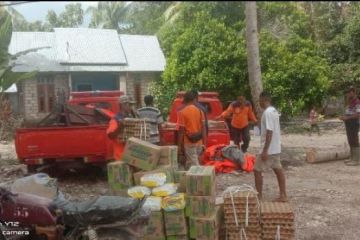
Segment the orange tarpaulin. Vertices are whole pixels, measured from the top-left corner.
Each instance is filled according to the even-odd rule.
[[[256,156],[251,154],[245,154],[244,157],[244,162],[241,166],[239,165],[235,162],[230,159],[225,158],[222,154],[221,150],[228,145],[220,144],[219,145],[215,145],[208,148],[207,148],[205,152],[202,160],[202,164],[208,166],[210,165],[215,167],[216,174],[217,173],[230,173],[234,171],[234,170],[241,169],[247,172],[251,172],[253,171],[254,163],[255,165]]]

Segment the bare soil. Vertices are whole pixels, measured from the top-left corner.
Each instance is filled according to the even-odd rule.
[[[313,165],[305,163],[304,159],[297,154],[283,154],[282,158],[287,178],[287,189],[290,202],[295,210],[296,218],[296,239],[307,240],[358,240],[360,235],[360,166],[354,167],[348,167],[341,161],[324,163]],[[104,194],[108,194],[108,187],[105,176],[101,175],[100,170],[96,169],[86,169],[79,172],[58,173],[55,177],[58,177],[60,189],[69,198],[75,200],[82,200]],[[283,147],[297,151],[302,148],[313,147],[327,149],[343,147],[346,142],[346,137],[344,131],[335,129],[326,131],[320,136],[314,135],[310,137],[306,134],[282,134]],[[11,181],[26,174],[26,167],[18,164],[13,143],[1,142],[0,147],[0,183]],[[237,173],[217,175],[218,196],[229,186],[244,184],[254,185],[253,174]],[[271,200],[277,197],[278,192],[277,181],[272,171],[264,173],[264,200]],[[258,152],[259,142],[258,137],[252,137],[250,152],[254,153]]]

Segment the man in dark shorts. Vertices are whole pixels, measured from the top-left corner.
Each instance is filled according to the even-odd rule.
[[[245,96],[239,96],[237,100],[231,104],[229,106],[221,115],[216,118],[216,120],[222,118],[226,118],[232,114],[231,129],[231,133],[232,137],[231,137],[234,142],[234,144],[240,147],[241,140],[244,142],[241,146],[241,151],[246,152],[249,146],[250,140],[250,131],[249,122],[257,123],[257,120],[251,106],[250,102],[246,101]]]
[[[351,87],[346,91],[348,103],[344,116],[340,117],[340,118],[345,124],[348,143],[350,147],[351,155],[350,159],[345,161],[345,164],[349,166],[355,166],[359,165],[359,150],[360,152],[359,143],[359,139],[358,134],[359,130],[360,108],[360,101],[357,96],[355,87]]]

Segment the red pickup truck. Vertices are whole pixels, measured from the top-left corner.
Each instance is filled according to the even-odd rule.
[[[112,158],[112,145],[106,135],[107,121],[95,124],[90,124],[83,126],[60,126],[29,128],[20,128],[16,130],[15,142],[15,146],[18,158],[20,162],[28,166],[29,171],[33,171],[42,165],[50,165],[60,163],[59,165],[69,167],[70,164],[76,167],[84,163],[102,165]],[[82,106],[91,105],[107,109],[113,113],[119,112],[118,98],[124,93],[117,91],[110,91],[108,92],[73,92],[68,102],[69,106],[84,105]],[[175,144],[176,129],[175,130],[176,114],[177,109],[181,104],[183,95],[180,91],[173,103],[169,117],[169,121],[161,131],[161,141],[162,145],[171,145]],[[228,144],[230,140],[228,129],[224,122],[215,122],[209,121],[209,137],[208,146],[221,143]],[[208,108],[208,119],[210,120],[219,115],[222,111],[222,107],[218,97],[217,93],[202,93],[199,97],[199,102]]]
[[[230,138],[228,126],[225,122],[215,121],[213,120],[223,112],[223,108],[221,103],[218,97],[218,93],[214,92],[200,92],[198,101],[207,111],[207,116],[209,129],[208,136],[208,147],[213,145],[220,144],[230,144]],[[165,125],[165,127],[160,130],[160,135],[161,145],[172,145],[176,144],[177,138],[176,130],[177,112],[181,106],[185,92],[179,92],[176,98],[173,103],[169,114],[168,121]]]

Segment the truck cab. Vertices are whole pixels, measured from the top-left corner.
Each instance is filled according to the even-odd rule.
[[[219,94],[215,92],[201,92],[200,91],[198,100],[201,105],[207,110],[207,116],[208,120],[213,120],[223,112],[223,108],[221,103],[219,99]],[[177,112],[181,106],[183,101],[183,98],[185,94],[185,92],[181,91],[183,92],[178,92],[174,101],[173,102],[170,113],[169,112],[168,122],[175,123],[177,122]]]

